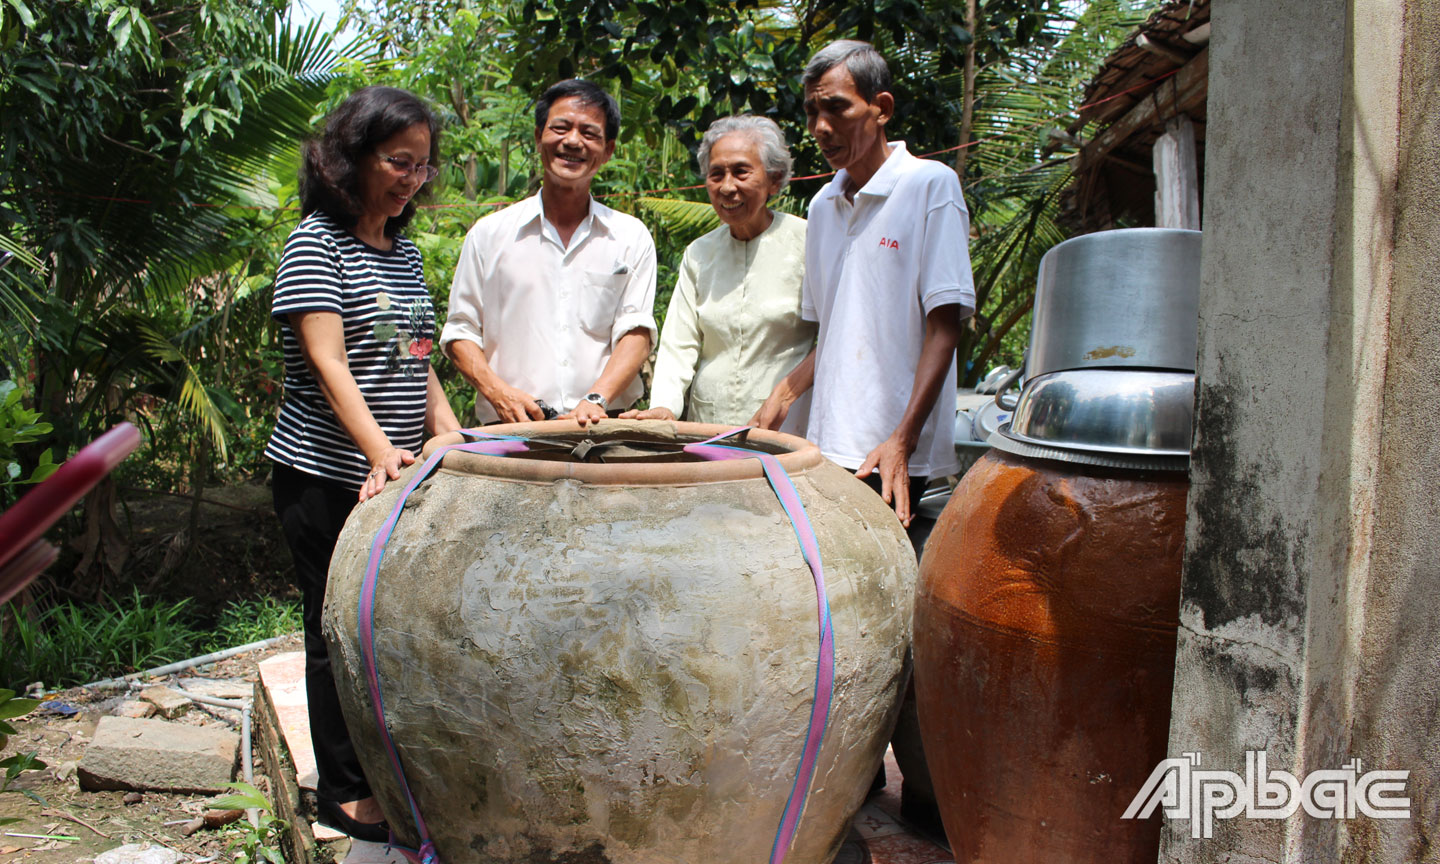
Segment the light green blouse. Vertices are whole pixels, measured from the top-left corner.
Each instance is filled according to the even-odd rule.
[[[650,405],[669,408],[679,418],[696,422],[740,425],[747,422],[779,381],[807,355],[815,343],[816,324],[801,320],[800,309],[805,250],[805,219],[776,212],[770,227],[749,242],[735,239],[724,225],[694,241],[685,251],[659,342]],[[807,406],[797,403],[791,410],[785,429],[802,431]]]

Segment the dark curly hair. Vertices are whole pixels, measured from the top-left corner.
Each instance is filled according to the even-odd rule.
[[[417,96],[403,89],[372,85],[356,91],[327,116],[321,137],[306,141],[303,146],[299,188],[303,216],[321,210],[348,229],[354,227],[363,209],[359,196],[359,171],[362,158],[372,152],[382,142],[416,124],[426,124],[430,133],[430,164],[438,163],[440,131],[436,116]],[[392,238],[400,233],[414,216],[416,205],[413,198],[399,216],[387,219],[383,234]],[[423,197],[428,190],[426,185],[416,197]]]

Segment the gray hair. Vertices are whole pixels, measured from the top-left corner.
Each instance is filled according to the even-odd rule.
[[[726,135],[734,133],[745,133],[756,143],[763,169],[771,180],[778,183],[777,192],[784,189],[792,174],[793,161],[783,134],[777,124],[768,118],[754,115],[736,115],[719,119],[710,125],[703,137],[697,152],[697,159],[702,176],[708,175],[710,151],[714,144]]]
[[[802,88],[808,89],[833,68],[843,62],[853,81],[858,93],[867,102],[873,102],[877,94],[891,91],[891,75],[885,59],[870,43],[854,40],[837,40],[819,50],[807,63],[802,76]]]

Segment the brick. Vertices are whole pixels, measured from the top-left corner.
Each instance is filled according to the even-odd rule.
[[[113,710],[114,715],[134,719],[144,719],[153,715],[156,711],[156,706],[148,702],[133,700],[126,700]]]
[[[168,719],[175,719],[190,710],[194,703],[184,694],[170,688],[162,686],[154,686],[141,691],[140,695],[141,699],[155,705],[160,715]]]
[[[121,789],[168,791],[212,794],[223,791],[222,785],[233,778],[238,754],[239,736],[225,729],[191,726],[151,719],[102,717],[78,767],[78,775],[82,786],[88,790]]]

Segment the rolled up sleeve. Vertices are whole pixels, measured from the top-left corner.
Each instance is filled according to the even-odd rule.
[[[482,263],[479,245],[472,229],[464,241],[451,286],[447,317],[440,339],[442,351],[451,343],[458,340],[470,341],[484,348],[483,305],[481,292],[482,282]]]
[[[638,328],[645,328],[652,346],[657,343],[657,326],[653,312],[657,276],[656,253],[653,241],[647,233],[644,242],[640,244],[632,261],[628,262],[631,274],[622,292],[611,333],[611,343],[612,347],[627,333]]]

